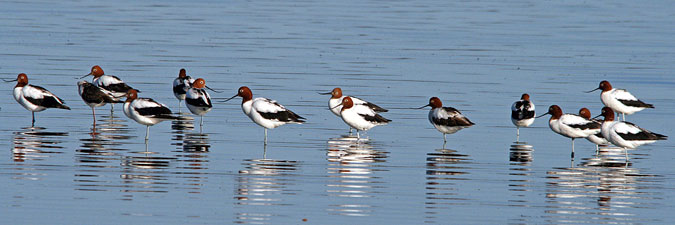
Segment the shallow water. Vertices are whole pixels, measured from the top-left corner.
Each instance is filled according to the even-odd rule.
[[[0,8],[0,77],[13,80],[19,72],[27,73],[32,84],[42,85],[65,100],[72,111],[50,109],[36,114],[38,129],[29,129],[31,115],[11,98],[13,83],[3,84],[1,103],[0,147],[8,151],[0,158],[1,222],[30,224],[47,223],[212,223],[297,224],[306,219],[308,223],[329,224],[512,223],[613,223],[667,223],[674,220],[675,180],[672,139],[630,150],[628,164],[621,151],[610,148],[595,153],[595,146],[584,140],[576,140],[576,161],[570,161],[570,140],[550,131],[544,117],[536,120],[532,128],[521,129],[520,143],[515,143],[515,130],[510,121],[510,105],[524,92],[530,93],[540,115],[552,103],[571,113],[587,106],[595,116],[600,110],[599,93],[585,94],[606,79],[657,107],[627,117],[640,126],[672,137],[674,124],[669,120],[675,108],[673,2],[587,1],[544,2],[458,1],[389,2],[377,1],[288,1],[230,2],[126,1],[111,3],[92,1],[3,2]],[[189,76],[206,78],[207,85],[225,93],[211,93],[216,107],[204,117],[205,124],[200,135],[199,118],[184,113],[185,119],[151,126],[149,144],[144,143],[145,128],[124,117],[118,104],[111,118],[108,105],[97,109],[97,129],[92,129],[91,111],[77,95],[76,78],[88,73],[92,65],[101,65],[107,74],[115,74],[142,92],[178,112],[178,101],[172,96],[170,84],[180,68],[186,68]],[[348,126],[327,110],[327,97],[317,94],[340,86],[346,94],[362,97],[390,110],[383,115],[394,122],[368,131],[360,143],[348,135]],[[269,131],[269,146],[263,147],[263,129],[253,123],[240,111],[239,100],[221,103],[243,85],[250,86],[254,95],[274,98],[309,121],[302,125],[286,125]],[[449,136],[444,147],[441,135],[427,122],[427,110],[409,109],[425,105],[431,96],[438,96],[448,106],[456,107],[478,125]]]

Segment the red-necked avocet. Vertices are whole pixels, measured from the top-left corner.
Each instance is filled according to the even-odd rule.
[[[581,108],[579,111],[579,116],[580,116],[588,120],[590,120],[600,125],[596,128],[590,128],[597,130],[597,133],[596,133],[585,138],[596,145],[596,154],[599,150],[599,146],[606,146],[610,143],[602,136],[601,129],[601,127],[602,121],[596,119],[592,119],[591,116],[590,110],[586,108]]]
[[[273,100],[261,97],[253,99],[251,90],[247,86],[243,86],[238,89],[238,93],[232,97],[225,100],[226,102],[236,97],[242,97],[242,101],[241,106],[244,113],[254,122],[264,128],[265,135],[264,144],[267,145],[267,129],[272,129],[285,124],[290,123],[301,124],[305,122],[304,118],[289,110],[282,105]]]
[[[421,109],[428,106],[433,108],[429,111],[428,118],[432,125],[439,131],[443,133],[444,143],[447,143],[446,134],[452,134],[464,128],[467,128],[475,124],[472,122],[459,111],[452,107],[443,107],[442,102],[439,98],[435,97],[429,98],[429,104],[428,104],[417,109]]]
[[[194,81],[190,76],[187,76],[186,71],[183,67],[182,69],[180,69],[178,77],[174,79],[173,84],[173,92],[175,96],[179,101],[179,113],[180,111],[180,105],[182,100],[185,100],[187,91],[191,88]]]
[[[653,143],[659,140],[666,140],[667,136],[655,133],[639,127],[633,123],[627,122],[614,121],[614,111],[609,107],[603,107],[600,115],[596,117],[604,116],[604,120],[602,124],[602,135],[611,143],[619,147],[626,149],[634,149],[641,145]],[[628,158],[627,151],[626,152],[626,158]]]
[[[105,90],[109,94],[116,100],[126,95],[128,91],[134,89],[123,82],[120,78],[112,75],[106,75],[100,66],[96,65],[91,68],[90,73],[80,78],[81,79],[88,76],[93,76],[93,83]],[[114,102],[111,105],[111,113],[114,109]]]
[[[638,99],[626,90],[613,88],[609,82],[605,80],[600,82],[599,87],[587,92],[592,92],[596,90],[602,90],[601,96],[601,100],[605,106],[609,107],[618,113],[621,113],[624,121],[625,121],[625,114],[630,115],[634,113],[642,110],[646,108],[654,108],[654,106],[650,104],[645,103]]]
[[[185,103],[188,109],[194,114],[200,116],[200,128],[203,124],[203,116],[212,109],[212,105],[210,95],[206,92],[205,87],[205,80],[201,78],[197,78],[192,84],[191,88],[189,88],[186,94],[185,99]]]
[[[93,118],[93,122],[94,128],[96,125],[95,107],[99,107],[104,105],[108,103],[123,103],[123,101],[114,98],[101,88],[93,84],[86,81],[80,81],[76,84],[78,84],[78,92],[82,99],[87,105],[91,107],[92,111]]]
[[[519,127],[528,127],[534,122],[535,118],[535,106],[531,100],[529,94],[524,93],[518,101],[514,102],[511,108],[512,113],[511,114],[511,120],[513,124],[517,127],[517,140],[519,140]]]
[[[380,115],[374,110],[370,106],[363,104],[354,104],[354,103],[351,97],[347,96],[342,99],[342,103],[335,107],[341,106],[341,117],[346,124],[353,128],[357,130],[357,139],[360,139],[359,131],[366,131],[376,126],[388,124],[391,120],[385,118]]]
[[[341,88],[337,87],[330,92],[324,93],[318,93],[324,95],[332,95],[328,102],[329,109],[335,116],[341,117],[342,104],[343,98],[348,97],[344,95],[343,96]],[[365,105],[370,108],[377,113],[383,112],[387,112],[388,110],[381,107],[377,105],[358,98],[351,96],[347,96],[350,97],[354,105]],[[350,134],[352,129],[350,125]]]
[[[572,139],[572,149],[571,158],[574,159],[574,138],[585,138],[596,133],[599,126],[601,125],[590,120],[574,114],[564,114],[559,106],[555,105],[551,105],[548,110],[548,112],[537,117],[541,117],[545,115],[551,115],[551,118],[549,120],[549,126],[551,130],[561,135]]]
[[[157,102],[152,99],[148,98],[138,98],[137,94],[138,94],[137,90],[132,89],[128,91],[126,100],[123,107],[124,113],[128,118],[132,119],[138,123],[146,126],[146,133],[145,140],[147,141],[149,137],[149,127],[158,123],[165,120],[176,120],[180,118],[173,115],[170,109],[165,105]]]
[[[35,112],[40,112],[48,108],[57,108],[70,110],[69,106],[64,105],[64,101],[49,91],[42,87],[28,84],[28,79],[26,74],[20,73],[15,80],[8,80],[7,82],[18,81],[13,91],[13,95],[16,101],[32,113],[32,120],[31,127],[34,127],[35,119]]]

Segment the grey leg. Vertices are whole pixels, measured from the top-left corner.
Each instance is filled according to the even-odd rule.
[[[146,133],[145,140],[148,140],[149,138],[149,126],[146,126]]]
[[[574,159],[574,138],[572,138],[572,149],[571,158]]]

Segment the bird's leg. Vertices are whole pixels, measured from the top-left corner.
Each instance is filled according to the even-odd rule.
[[[515,142],[519,142],[519,128],[517,125],[517,141]]]
[[[349,133],[351,136],[352,132],[352,127],[349,127]]]
[[[264,148],[263,155],[263,159],[266,159],[266,154],[267,146],[265,143]]]
[[[444,144],[447,143],[446,134],[444,133],[443,132]]]
[[[572,138],[572,150],[571,157],[573,161],[574,158],[574,138]]]
[[[146,133],[145,140],[148,140],[149,138],[149,125],[147,125],[146,128]]]
[[[96,124],[95,109],[93,106],[92,108],[93,122],[93,126],[95,130]]]
[[[267,128],[264,128],[264,145],[267,146]]]
[[[114,103],[111,103],[111,112],[110,110],[111,114],[111,116],[114,112]]]
[[[627,148],[624,148],[625,154],[626,164],[628,162],[629,158],[628,157]]]
[[[34,126],[35,120],[34,112],[32,112],[32,121],[31,128],[35,127]]]
[[[178,113],[180,116],[181,112],[181,102],[182,102],[179,98],[179,103],[178,107],[179,111]]]
[[[622,113],[622,119],[625,123],[626,120],[625,119],[625,113]]]

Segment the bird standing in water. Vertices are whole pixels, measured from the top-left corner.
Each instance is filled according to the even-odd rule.
[[[191,88],[194,81],[191,77],[186,75],[186,70],[182,68],[183,69],[180,69],[178,77],[174,79],[173,84],[173,92],[175,96],[179,101],[179,114],[180,112],[180,105],[182,100],[185,100],[187,91]]]
[[[252,96],[252,92],[247,86],[243,86],[238,89],[238,93],[224,102],[226,102],[236,97],[242,97],[242,101],[241,106],[244,113],[254,122],[264,128],[265,135],[264,144],[266,147],[267,143],[267,129],[272,129],[288,123],[301,124],[305,122],[304,118],[287,109],[282,105],[273,100],[260,97],[253,99]]]
[[[512,113],[511,114],[511,120],[513,124],[517,127],[517,141],[519,141],[519,127],[528,127],[534,122],[535,118],[535,106],[531,100],[529,94],[523,93],[519,101],[514,102],[511,108]]]
[[[474,125],[476,125],[463,115],[462,115],[460,111],[452,107],[443,107],[442,101],[437,97],[433,97],[429,99],[429,104],[428,104],[417,109],[421,109],[428,106],[433,108],[429,111],[428,118],[430,122],[439,132],[443,133],[444,143],[447,143],[446,134],[451,134],[455,133],[460,130]]]
[[[93,121],[93,126],[96,127],[96,120],[95,107],[100,107],[108,103],[114,104],[115,103],[123,103],[123,101],[114,98],[110,95],[103,89],[93,84],[86,81],[80,81],[76,84],[78,84],[78,92],[82,99],[87,105],[91,107],[92,111]]]
[[[35,121],[35,112],[41,112],[48,108],[57,108],[70,110],[69,106],[64,105],[64,101],[49,91],[42,87],[28,84],[28,79],[26,74],[22,73],[17,76],[18,79],[6,81],[9,82],[18,81],[13,91],[13,95],[16,101],[32,113],[32,120],[31,127],[34,127]]]

